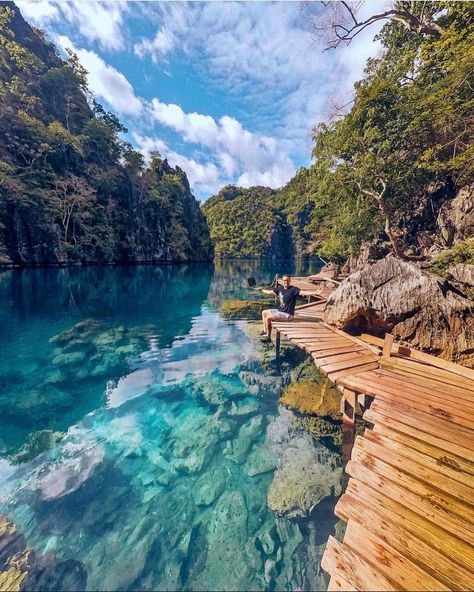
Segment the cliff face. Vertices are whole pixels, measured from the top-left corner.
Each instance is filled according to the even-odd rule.
[[[28,26],[14,3],[3,3],[0,10],[0,264],[48,264],[206,260],[212,258],[212,248],[207,225],[198,203],[192,195],[186,175],[179,167],[174,168],[156,154],[147,168],[142,156],[120,137],[125,129],[117,118],[96,103],[90,106],[85,98],[86,74],[74,57],[65,62],[59,58],[54,47],[44,41],[41,33]]]

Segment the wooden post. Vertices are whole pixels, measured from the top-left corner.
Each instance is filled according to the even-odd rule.
[[[280,354],[280,347],[281,335],[279,330],[277,328],[276,330],[275,346],[276,354],[276,358],[279,358]]]
[[[391,355],[391,349],[394,342],[394,336],[391,334],[387,333],[385,336],[383,347],[383,356],[390,357]]]
[[[343,401],[343,423],[347,425],[354,426],[355,420],[356,394],[352,391],[344,388]]]
[[[357,400],[361,408],[362,412],[363,412],[368,409],[369,406],[372,399],[369,395],[361,393],[357,395]]]

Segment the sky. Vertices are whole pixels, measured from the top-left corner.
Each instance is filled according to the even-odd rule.
[[[261,185],[277,188],[287,183],[299,168],[310,165],[313,129],[320,122],[327,121],[335,106],[350,103],[354,81],[361,79],[367,58],[378,54],[380,47],[373,39],[379,27],[367,29],[348,46],[325,52],[323,44],[316,39],[313,21],[325,18],[326,9],[321,2],[190,2],[54,0],[18,0],[17,4],[26,20],[32,25],[41,28],[61,50],[72,49],[88,72],[88,82],[91,93],[104,107],[115,113],[128,129],[127,139],[147,157],[155,149],[174,166],[178,165],[186,172],[195,196],[203,201],[229,183],[246,187]],[[373,4],[361,10],[373,10]]]

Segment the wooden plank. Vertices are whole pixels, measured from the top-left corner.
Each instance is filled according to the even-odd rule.
[[[474,573],[474,548],[455,534],[450,533],[444,529],[437,523],[430,520],[425,516],[416,512],[402,497],[401,503],[391,498],[383,491],[379,491],[357,480],[351,479],[348,484],[346,492],[355,496],[366,506],[394,522],[401,528],[407,531],[417,538],[425,542],[453,561]]]
[[[474,543],[474,526],[458,514],[462,513],[467,514],[466,508],[456,502],[453,498],[448,500],[447,496],[421,483],[414,483],[413,479],[399,471],[382,466],[382,463],[364,454],[353,450],[353,459],[349,461],[346,467],[346,471],[349,475],[376,490],[382,492],[392,499],[412,509],[429,520],[471,545]]]
[[[363,350],[354,345],[350,345],[346,346],[339,347],[332,350],[328,350],[327,352],[316,352],[313,354],[313,358],[318,359],[329,356],[337,355],[345,353],[361,352],[365,350]]]
[[[391,349],[391,353],[400,357],[420,361],[448,371],[474,381],[474,370],[465,367],[450,361],[422,352],[410,347],[395,343]],[[366,334],[363,334],[359,337],[364,341],[366,341],[371,344],[383,347],[383,339]]]
[[[392,414],[388,415],[379,411],[377,413],[371,408],[364,413],[363,418],[369,422],[374,424],[381,423],[398,431],[443,449],[469,461],[474,463],[474,456],[471,451],[460,444],[449,441],[445,439],[441,439],[437,436],[420,429],[414,428],[402,421],[398,421]]]
[[[346,492],[339,500],[335,509],[335,515],[347,522],[351,521],[358,522],[367,532],[371,532],[417,564],[425,571],[451,589],[456,590],[474,590],[474,573],[452,560],[450,553],[442,552],[437,549],[436,540],[429,530],[429,536],[417,529],[415,534],[406,530],[398,520],[398,515],[373,503]],[[412,524],[412,529],[416,526]]]
[[[309,352],[328,352],[332,350],[340,349],[348,346],[342,343],[334,343],[320,344],[322,343],[317,344],[313,342],[302,342],[302,346]]]
[[[452,372],[422,363],[398,357],[388,357],[381,356],[381,367],[396,368],[406,371],[408,373],[412,373],[441,383],[450,385],[452,384],[466,389],[474,394],[474,382],[470,379],[459,376],[455,376]]]
[[[362,355],[360,354],[355,358],[345,361],[332,363],[330,362],[326,364],[319,365],[320,370],[325,374],[327,374],[348,368],[351,368],[368,364],[377,361],[378,358],[369,353],[366,355]]]
[[[454,384],[446,385],[435,381],[431,381],[423,377],[416,375],[409,375],[403,371],[385,368],[381,368],[377,371],[377,375],[382,376],[389,377],[393,379],[397,376],[403,375],[405,381],[413,386],[427,390],[427,389],[434,392],[446,393],[448,392],[459,397],[468,402],[473,402],[474,397],[471,393],[462,387],[457,386]]]
[[[321,324],[333,331],[333,332],[346,338],[352,341],[358,345],[362,347],[371,351],[377,355],[380,353],[378,348],[366,343],[362,340],[357,337],[350,335],[338,329],[333,326],[323,322]]]
[[[369,434],[376,433],[387,437],[391,440],[399,443],[418,452],[431,457],[435,460],[437,464],[448,467],[455,471],[463,472],[469,475],[474,475],[474,463],[453,453],[418,439],[378,422],[374,426],[373,430],[366,430],[365,438]]]
[[[327,592],[357,592],[357,589],[342,578],[339,574],[334,574],[330,579],[329,586],[328,584]]]
[[[391,351],[392,346],[394,341],[394,337],[391,333],[387,333],[384,340],[383,344],[383,348],[382,352],[383,356],[390,357]]]
[[[360,590],[392,591],[396,589],[391,581],[380,573],[377,569],[344,544],[338,542],[334,537],[330,536],[321,562],[323,569],[331,575],[339,575],[352,586]]]
[[[328,378],[337,384],[337,381],[341,378],[350,375],[368,371],[378,368],[379,361],[377,361],[372,363],[366,364],[362,366],[339,371],[328,374]]]
[[[375,371],[369,374],[374,376],[360,374],[355,377],[349,377],[340,382],[342,385],[375,397],[393,401],[396,401],[421,410],[428,408],[425,412],[447,418],[447,413],[453,417],[463,417],[469,420],[472,418],[472,414],[471,408],[464,405],[456,396],[443,398],[445,397],[436,393],[429,393],[418,390],[412,390],[412,386],[408,386],[408,391],[405,390],[406,386],[402,381],[396,386],[385,379],[378,378]],[[474,412],[474,404],[472,409]]]
[[[464,447],[474,451],[474,431],[462,426],[427,414],[422,412],[397,403],[388,403],[381,399],[375,399],[371,407],[374,412],[380,412],[390,416],[398,421],[451,442],[457,443],[461,440]]]
[[[336,354],[330,354],[325,357],[317,357],[318,365],[331,364],[345,361],[356,360],[369,357],[371,361],[375,360],[375,356],[369,355],[365,352],[359,350],[355,352],[350,352],[334,355]]]
[[[465,499],[469,500],[473,495],[474,480],[472,475],[463,471],[459,467],[455,467],[450,464],[445,464],[437,460],[447,454],[439,449],[438,459],[430,455],[426,454],[413,442],[411,447],[396,440],[384,434],[367,429],[364,435],[364,440],[377,444],[385,450],[388,450],[436,472],[444,477],[444,485],[451,488],[451,481],[459,482],[472,490]],[[374,452],[377,457],[378,455]]]
[[[470,429],[473,424],[472,416],[467,418],[468,413],[463,412],[462,408],[458,410],[455,406],[431,404],[430,402],[422,401],[415,397],[409,399],[407,398],[401,400],[394,395],[388,394],[382,391],[377,394],[376,399],[381,405],[392,406],[397,409],[405,409],[409,413],[412,408],[417,413],[422,413],[431,417],[448,421],[455,430],[457,425],[461,426],[465,429]],[[473,431],[472,437],[474,437]]]
[[[410,475],[435,487],[466,504],[471,504],[474,500],[474,491],[472,487],[474,484],[474,480],[466,475],[466,482],[460,482],[451,477],[446,469],[440,472],[436,470],[437,466],[435,462],[430,465],[423,462],[422,455],[417,455],[412,453],[402,454],[400,450],[401,446],[391,445],[378,435],[371,438],[367,436],[363,438],[359,436],[356,438],[357,448],[366,454],[374,457]],[[474,507],[471,507],[470,513],[472,518],[466,518],[474,523]]]
[[[450,588],[428,573],[398,551],[386,541],[378,537],[369,530],[362,527],[358,522],[349,520],[344,538],[344,544],[365,557],[372,565],[376,566],[377,570],[393,582],[397,590],[438,591],[446,591]]]

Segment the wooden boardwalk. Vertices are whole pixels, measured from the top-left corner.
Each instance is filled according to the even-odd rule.
[[[277,347],[281,335],[311,354],[317,367],[343,390],[344,421],[353,423],[357,401],[364,412],[363,417],[374,426],[357,437],[346,470],[350,478],[346,489],[334,512],[347,523],[343,543],[330,536],[321,564],[330,576],[329,590],[474,590],[474,580],[474,371],[393,343],[393,337],[388,335],[385,341],[366,335],[356,338],[328,326],[319,320],[324,307],[322,303],[299,308],[294,321],[273,323],[277,333]]]

